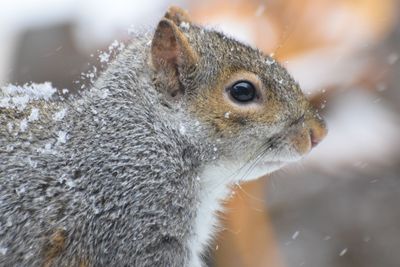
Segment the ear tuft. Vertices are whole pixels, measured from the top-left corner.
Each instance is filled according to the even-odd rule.
[[[174,22],[175,24],[179,26],[182,22],[190,23],[191,21],[191,20],[187,11],[184,10],[179,7],[175,6],[170,6],[164,17]]]

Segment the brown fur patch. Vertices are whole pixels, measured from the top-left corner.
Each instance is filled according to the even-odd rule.
[[[195,98],[192,111],[202,120],[213,125],[218,133],[223,135],[236,133],[243,129],[243,125],[254,123],[272,124],[279,118],[276,116],[282,108],[281,103],[275,99],[273,92],[264,87],[262,83],[255,74],[245,71],[239,70],[224,70],[221,74],[216,84],[215,88],[210,88],[203,90],[200,97]],[[230,99],[228,93],[227,88],[239,80],[247,80],[253,83],[257,89],[260,99],[254,103],[241,105]]]
[[[85,258],[84,260],[80,260],[79,265],[79,267],[89,267],[89,263]]]
[[[43,267],[48,267],[52,266],[53,263],[56,258],[61,254],[65,247],[65,244],[67,235],[65,230],[61,229],[58,229],[54,231],[54,232],[46,243],[43,249],[44,259]]]

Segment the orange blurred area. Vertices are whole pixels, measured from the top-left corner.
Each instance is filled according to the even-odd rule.
[[[135,32],[150,32],[170,4],[177,4],[188,9],[193,21],[218,29],[273,56],[286,67],[327,120],[330,131],[326,140],[301,163],[252,183],[235,186],[233,196],[225,202],[225,213],[221,214],[222,230],[210,247],[207,257],[210,266],[221,267],[295,267],[299,266],[318,267],[381,267],[400,266],[400,256],[397,252],[400,245],[400,213],[397,205],[400,201],[400,40],[400,1],[392,0],[256,0],[155,1],[147,2],[135,0],[130,1],[17,0],[0,2],[0,84],[50,81],[58,88],[77,89],[85,83],[86,73],[102,66],[100,55],[110,51],[108,47],[115,39],[127,41],[135,37]]]
[[[277,58],[283,60],[312,50],[345,45],[352,46],[365,46],[366,43],[373,44],[382,40],[391,30],[395,21],[397,13],[395,0],[386,0],[382,1],[370,0],[363,1],[343,0],[336,1],[326,0],[297,0],[275,1],[256,1],[210,1],[194,2],[189,6],[193,11],[194,18],[204,24],[238,25],[238,28],[229,29],[233,35],[241,35],[240,27],[246,28],[244,35],[248,36],[248,41],[268,53],[274,53]]]

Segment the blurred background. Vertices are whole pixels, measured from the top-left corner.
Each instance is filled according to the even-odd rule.
[[[258,47],[284,64],[327,120],[330,131],[328,137],[302,162],[254,182],[235,187],[231,198],[226,201],[226,213],[221,215],[222,225],[220,233],[207,253],[208,266],[257,267],[396,267],[400,266],[400,6],[397,0],[247,0],[161,1],[117,0],[111,1],[89,0],[15,0],[0,2],[0,85],[50,81],[55,87],[72,91],[87,86],[106,65],[107,61],[139,32],[150,32],[170,4],[178,5],[188,10],[194,21],[222,31],[240,40]]]

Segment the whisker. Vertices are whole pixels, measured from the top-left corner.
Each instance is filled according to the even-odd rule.
[[[270,152],[270,148],[276,143],[276,141],[280,139],[279,137],[272,137],[267,140],[257,148],[254,152],[245,163],[244,163],[232,173],[224,179],[223,179],[210,190],[208,190],[207,194],[211,194],[217,190],[223,184],[227,182],[230,183],[234,181],[236,176],[240,174],[243,170],[243,169],[247,168],[247,169],[243,175],[238,179],[236,180],[240,181],[244,179],[244,177],[250,173],[261,160],[265,155],[266,153]]]
[[[247,175],[253,171],[256,166],[261,160],[269,150],[272,146],[272,144],[271,144],[263,150],[252,163],[247,170],[242,176],[240,179],[241,180],[243,180]]]
[[[236,175],[245,168],[247,164],[254,160],[257,160],[264,152],[264,146],[270,145],[269,144],[272,140],[273,139],[269,139],[261,145],[260,146],[260,147],[256,149],[256,150],[250,158],[239,168],[232,174],[229,177]]]
[[[240,184],[237,185],[238,187],[245,195],[251,199],[261,203],[266,203],[265,199],[261,199],[254,196],[249,193],[245,190],[244,189]]]
[[[226,179],[221,179],[221,181],[212,189],[207,191],[206,193],[210,195],[211,194],[217,190],[223,184],[227,182],[227,179],[229,183],[235,180],[235,178],[244,168],[248,166],[248,165],[251,161],[255,160],[257,161],[264,154],[265,146],[268,146],[272,139],[269,139],[260,145],[249,159],[241,166],[233,172],[233,173],[226,177]],[[243,177],[239,179],[240,181]]]

